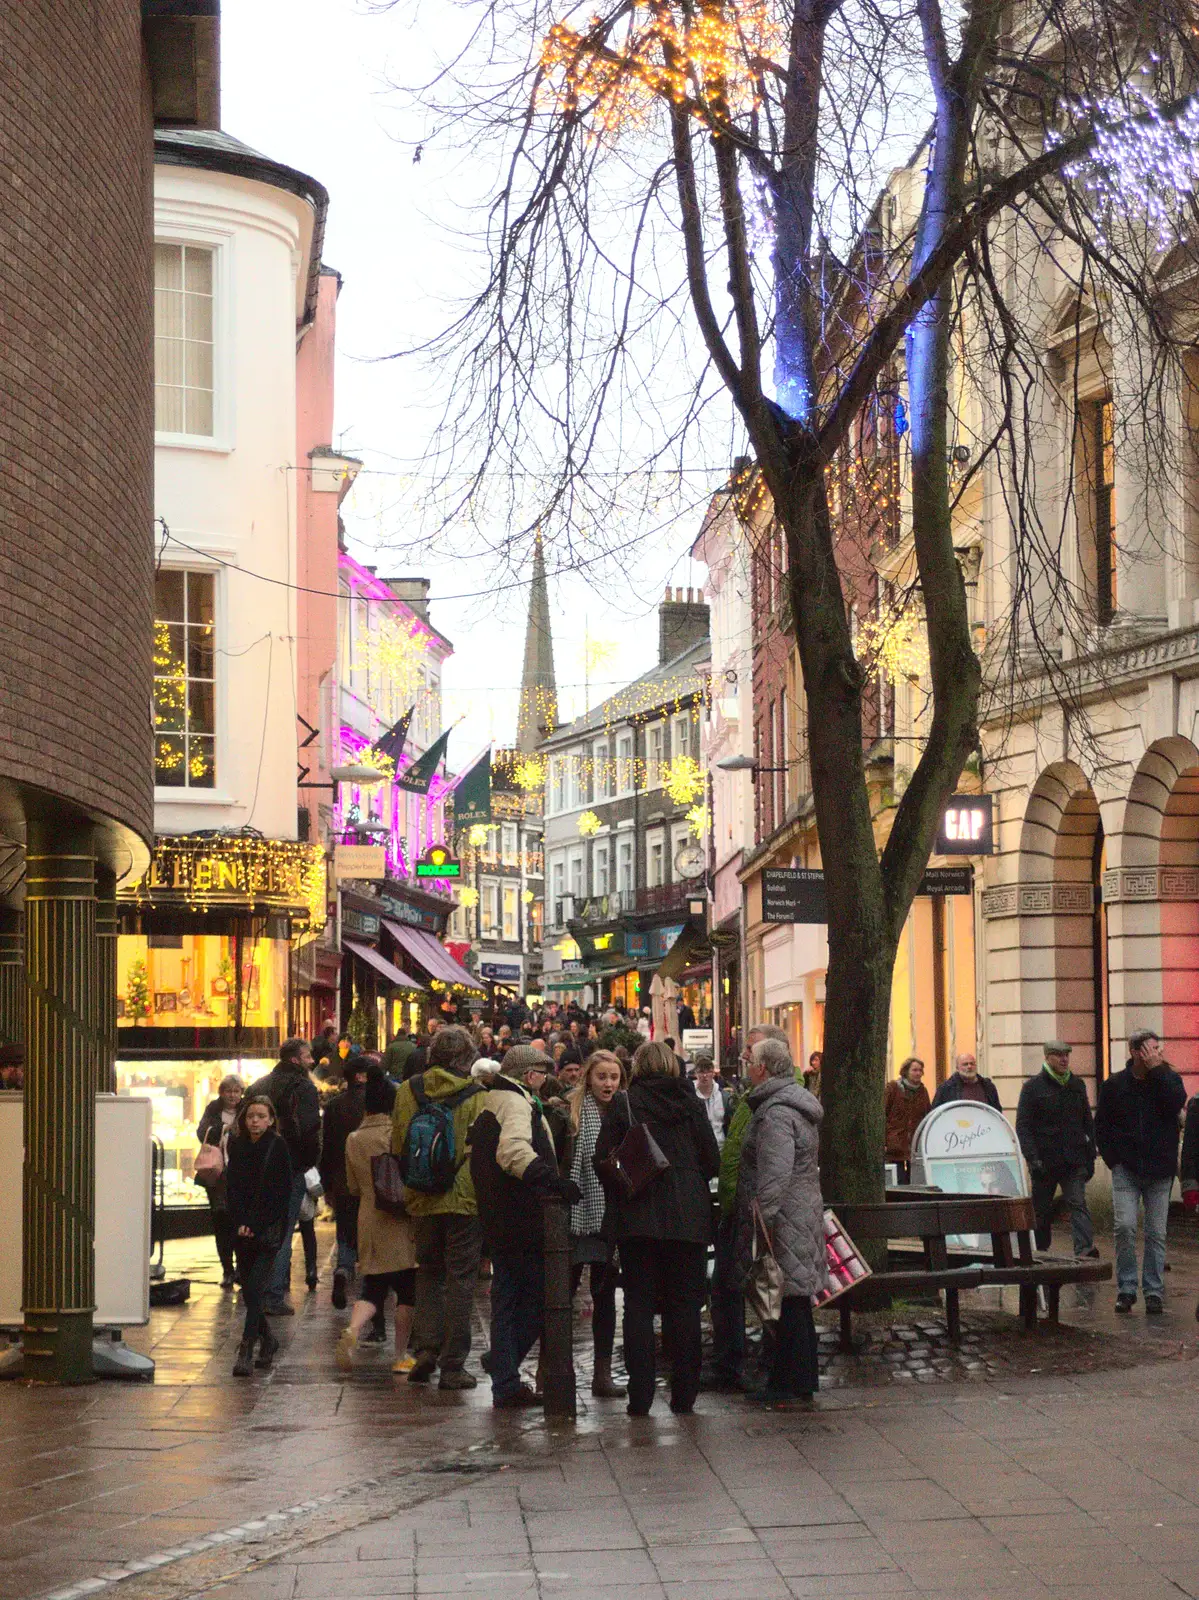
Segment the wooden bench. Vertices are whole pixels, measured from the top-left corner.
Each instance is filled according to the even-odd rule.
[[[1062,1284],[1107,1281],[1113,1276],[1110,1262],[1034,1256],[1032,1245],[1034,1215],[1031,1199],[929,1194],[915,1199],[889,1199],[885,1205],[834,1205],[833,1209],[850,1238],[860,1247],[872,1241],[920,1240],[922,1263],[906,1266],[899,1251],[888,1249],[888,1266],[841,1294],[834,1303],[840,1314],[842,1349],[851,1348],[853,1311],[880,1291],[885,1294],[932,1290],[944,1293],[947,1327],[953,1343],[961,1339],[959,1297],[963,1289],[1015,1284],[1020,1290],[1020,1311],[1027,1329],[1037,1325],[1037,1289],[1046,1288],[1049,1320],[1058,1321]],[[963,1235],[990,1235],[990,1255],[955,1249],[951,1258],[947,1239]]]

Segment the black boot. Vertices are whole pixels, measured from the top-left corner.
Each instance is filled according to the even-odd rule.
[[[272,1365],[274,1357],[279,1348],[279,1342],[272,1333],[268,1325],[265,1332],[261,1335],[258,1348],[259,1352],[255,1365],[262,1370],[268,1370]]]
[[[248,1377],[252,1375],[252,1369],[254,1345],[252,1340],[243,1339],[239,1346],[237,1356],[233,1370],[233,1375],[239,1377]]]

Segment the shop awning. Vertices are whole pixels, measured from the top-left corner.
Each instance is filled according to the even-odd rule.
[[[354,940],[343,938],[343,946],[364,961],[394,986],[403,988],[415,992],[425,992],[425,986],[401,971],[371,947]]]
[[[705,962],[710,964],[711,950],[705,928],[698,920],[691,920],[682,930],[656,970],[658,977],[677,981],[685,971]]]
[[[384,918],[383,925],[399,945],[428,973],[429,977],[454,986],[460,985],[477,994],[484,994],[477,979],[455,960],[438,940],[425,930],[415,928]]]

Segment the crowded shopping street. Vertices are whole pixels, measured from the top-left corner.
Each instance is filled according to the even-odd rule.
[[[1199,35],[1194,0],[741,0],[365,0],[0,0],[0,1600],[509,1600],[1199,1600]]]

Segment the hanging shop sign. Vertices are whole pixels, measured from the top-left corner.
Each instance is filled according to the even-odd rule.
[[[950,798],[943,814],[934,853],[945,855],[989,855],[993,853],[993,798],[989,795],[955,795]]]
[[[151,906],[183,906],[192,911],[222,908],[284,912],[320,928],[326,919],[326,864],[323,848],[313,843],[271,840],[251,835],[205,836],[182,835],[157,838],[149,871],[139,883],[121,893],[122,901]]]
[[[338,844],[334,846],[334,873],[338,882],[350,881],[381,880],[386,876],[386,853],[383,846]]]
[[[826,881],[822,869],[792,868],[763,869],[763,921],[769,923],[828,924]],[[973,868],[968,866],[926,868],[916,893],[922,896],[970,896],[973,891]]]
[[[431,847],[415,864],[415,876],[420,879],[447,880],[461,878],[461,862],[453,857],[445,846],[438,845]]]
[[[823,871],[819,869],[797,868],[766,868],[762,872],[763,920],[767,922],[828,924],[827,899]]]

